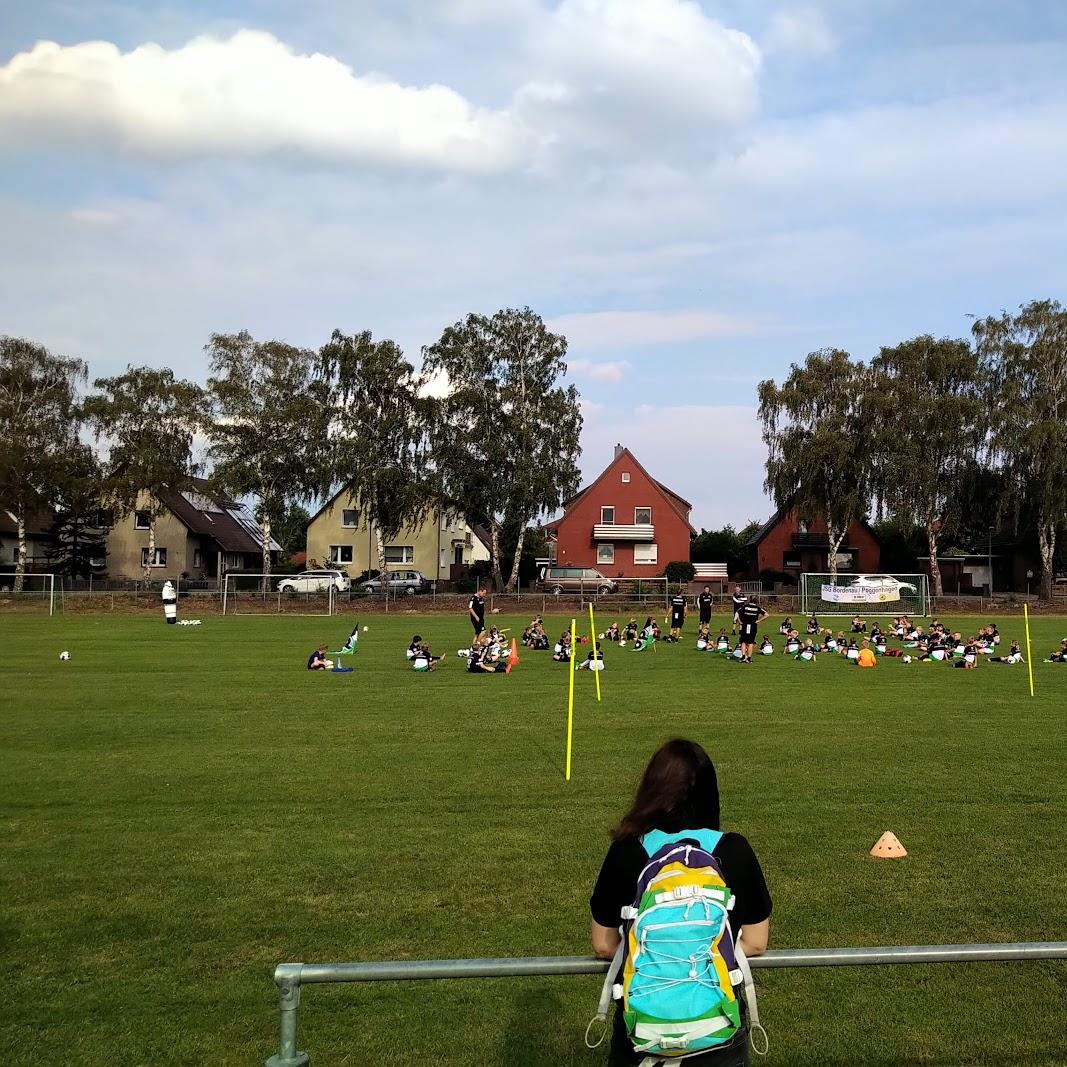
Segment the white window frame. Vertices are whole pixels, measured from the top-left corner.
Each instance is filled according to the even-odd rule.
[[[658,562],[658,545],[655,543],[634,543],[634,564],[643,566],[650,565],[656,565]],[[651,558],[639,558],[639,552],[645,550],[644,555]]]
[[[341,527],[354,529],[359,527],[361,514],[360,509],[350,508],[342,508]],[[355,520],[351,522],[346,521],[346,515],[353,515]]]
[[[330,563],[345,564],[352,564],[354,561],[354,547],[350,544],[335,544],[329,546],[330,558]],[[345,549],[347,551],[348,559],[343,558]]]
[[[151,515],[150,511],[142,509],[136,509],[133,514],[134,530],[142,530],[146,531],[151,529]],[[140,516],[149,516],[142,525],[140,521]]]
[[[153,562],[149,563],[148,554],[149,550],[147,546],[141,548],[141,568],[165,568],[167,565],[167,548],[164,546],[156,546],[154,550]]]
[[[613,543],[609,542],[597,542],[597,565],[613,565],[615,562],[615,547]]]
[[[385,561],[387,565],[398,565],[413,566],[415,561],[414,556],[414,546],[389,545],[385,547]],[[400,558],[390,558],[390,552],[400,552]]]
[[[615,525],[615,514],[616,510],[614,505],[609,505],[607,506],[601,506],[600,525]],[[610,511],[612,515],[610,520],[606,519],[604,515],[605,511]]]
[[[652,525],[652,506],[641,506],[634,509],[634,525]],[[648,520],[644,523],[640,521],[637,514],[640,511],[648,511]]]
[[[621,482],[624,484],[629,484],[631,476],[629,472],[622,472],[621,477]]]

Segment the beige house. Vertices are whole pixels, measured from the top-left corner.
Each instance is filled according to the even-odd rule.
[[[191,579],[216,579],[228,572],[260,572],[262,568],[262,539],[259,526],[242,504],[210,491],[206,482],[197,481],[195,491],[162,493],[160,499],[162,507],[156,518],[154,550],[149,547],[149,519],[147,494],[143,494],[136,509],[116,522],[107,537],[107,571],[113,577],[139,577],[148,569],[160,578],[188,575]],[[272,540],[272,559],[276,559],[281,547]]]
[[[385,546],[387,568],[404,566],[419,570],[429,581],[448,580],[460,576],[473,562],[489,560],[490,554],[486,542],[461,519],[445,513],[432,513],[418,529],[404,530]],[[307,528],[307,567],[334,566],[357,578],[363,571],[379,569],[376,534],[358,503],[349,492],[342,491],[330,499],[311,519]]]

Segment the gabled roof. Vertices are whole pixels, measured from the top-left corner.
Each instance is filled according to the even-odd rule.
[[[252,519],[244,505],[219,493],[204,479],[196,479],[193,483],[193,490],[185,493],[167,490],[160,494],[160,501],[191,533],[212,539],[226,552],[257,554],[262,552],[263,541],[259,525]],[[270,551],[281,551],[281,546],[272,539]]]
[[[54,513],[42,504],[30,509],[25,519],[27,536],[38,538],[50,535],[55,519]],[[17,536],[18,525],[17,516],[14,509],[0,501],[0,534],[13,536]]]
[[[754,547],[759,545],[762,541],[793,509],[793,505],[790,503],[777,509],[762,527],[753,533],[745,543],[745,547]],[[861,518],[853,521],[859,522],[869,533],[881,545],[881,540],[866,519]]]
[[[694,537],[698,534],[688,519],[692,507],[691,503],[672,490],[663,483],[652,477],[629,449],[624,447],[592,482],[563,503],[564,513],[595,488],[622,457],[626,456],[646,478],[661,491],[674,512],[685,522]],[[543,529],[548,533],[557,529],[563,517],[544,525]]]

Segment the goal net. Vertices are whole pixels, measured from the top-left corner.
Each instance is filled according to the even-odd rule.
[[[818,616],[891,615],[926,616],[929,612],[928,580],[926,574],[838,574],[835,582],[828,573],[803,573],[800,580],[801,610],[806,615],[814,614]]]
[[[56,608],[56,591],[55,574],[29,573],[23,575],[20,584],[14,573],[2,573],[0,577],[0,611],[14,611],[39,614],[54,615]]]
[[[330,616],[335,613],[335,586],[299,579],[287,574],[229,574],[225,576],[222,592],[221,610],[223,614],[248,616],[277,615]]]

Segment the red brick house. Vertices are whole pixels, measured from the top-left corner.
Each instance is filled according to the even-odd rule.
[[[825,522],[820,518],[806,524],[801,522],[794,509],[780,509],[746,542],[754,577],[765,571],[790,574],[796,581],[803,572],[828,573],[829,540]],[[839,550],[838,571],[846,573],[874,573],[880,569],[881,544],[868,522],[857,520],[852,523]]]
[[[689,521],[691,504],[662,483],[652,478],[627,448],[616,444],[613,461],[591,484],[564,503],[564,515],[544,527],[558,565],[595,568],[608,577],[653,577],[661,575],[668,562],[690,560],[690,540],[697,534]]]

